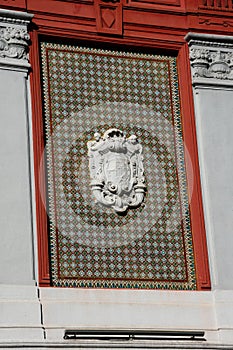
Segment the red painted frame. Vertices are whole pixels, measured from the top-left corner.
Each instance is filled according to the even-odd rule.
[[[48,236],[48,220],[45,206],[46,200],[46,183],[44,157],[44,135],[42,118],[41,77],[39,57],[39,35],[57,38],[69,39],[97,43],[115,44],[130,48],[134,47],[171,53],[177,56],[180,91],[181,109],[184,141],[193,166],[193,176],[187,171],[188,190],[193,186],[193,194],[189,193],[190,199],[190,210],[193,238],[198,290],[210,290],[210,279],[206,238],[203,211],[197,147],[195,128],[195,122],[188,48],[184,40],[184,36],[188,31],[187,25],[188,17],[180,16],[175,12],[169,15],[171,19],[170,25],[172,29],[163,23],[167,14],[160,15],[148,10],[143,13],[143,20],[141,11],[129,7],[124,10],[123,23],[124,33],[122,37],[111,35],[101,35],[97,33],[94,7],[91,0],[69,1],[41,0],[37,6],[34,0],[28,0],[28,10],[35,13],[31,34],[30,62],[32,66],[31,81],[34,156],[36,199],[38,243],[39,269],[39,286],[50,286]],[[194,4],[195,0],[188,0],[190,5]],[[61,3],[65,5],[61,15]],[[157,17],[156,25],[152,24]],[[184,12],[184,7],[179,10]],[[55,8],[57,3],[57,11]]]

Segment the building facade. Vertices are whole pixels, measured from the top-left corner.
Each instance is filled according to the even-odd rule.
[[[0,348],[48,349],[53,348],[126,348],[233,349],[233,264],[232,211],[233,186],[231,181],[233,148],[231,112],[233,108],[233,3],[229,0],[118,0],[0,0],[0,35],[1,165],[0,324]]]

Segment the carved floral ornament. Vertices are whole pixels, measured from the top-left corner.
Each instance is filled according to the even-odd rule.
[[[128,208],[136,208],[140,206],[144,199],[146,189],[143,165],[142,148],[135,135],[131,135],[128,139],[120,129],[109,129],[104,134],[102,138],[99,133],[95,133],[94,140],[87,143],[88,149],[91,184],[92,191],[97,202],[107,207],[111,207],[118,213],[122,213],[126,212]]]
[[[16,27],[13,26],[9,27],[4,27],[0,28],[0,57],[2,57],[22,59],[28,60],[27,50],[28,46],[28,42],[30,38],[28,33],[26,29],[20,27],[14,26]]]
[[[211,78],[227,80],[233,80],[233,51],[227,51],[221,48],[213,50],[214,49],[195,47],[191,47],[190,52],[190,58],[191,64],[193,71],[193,77],[196,78],[200,77],[207,78]]]

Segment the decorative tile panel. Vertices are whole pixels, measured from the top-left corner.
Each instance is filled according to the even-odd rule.
[[[46,141],[45,154],[47,161],[48,199],[48,212],[50,223],[50,248],[52,284],[58,286],[100,288],[118,288],[192,290],[196,289],[196,280],[186,179],[176,63],[176,57],[160,56],[126,52],[119,52],[46,43],[41,44],[42,59],[44,112]],[[134,134],[142,151],[146,193],[139,207],[130,207],[123,213],[116,212],[112,207],[106,207],[96,200],[90,185],[91,180],[89,171],[88,146],[97,134],[95,142],[99,142],[99,136],[112,129],[121,130],[127,140]]]

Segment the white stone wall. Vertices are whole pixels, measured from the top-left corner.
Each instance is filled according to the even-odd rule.
[[[0,207],[1,211],[0,226],[1,237],[0,252],[0,349],[25,347],[29,349],[70,348],[78,348],[89,347],[94,349],[102,347],[115,348],[136,347],[140,348],[213,349],[233,348],[233,333],[233,274],[232,270],[233,254],[233,238],[231,234],[233,186],[231,182],[233,146],[233,138],[231,134],[233,102],[230,58],[224,59],[226,64],[210,66],[210,62],[218,62],[214,55],[208,58],[209,47],[212,51],[224,44],[223,50],[231,52],[232,38],[197,36],[190,34],[187,38],[190,46],[196,119],[205,216],[213,289],[207,292],[135,290],[88,290],[65,288],[41,288],[37,287],[36,257],[36,245],[34,187],[30,98],[28,79],[29,62],[26,54],[28,42],[27,28],[32,16],[24,13],[0,10],[0,99],[1,103],[0,152]],[[84,341],[80,342],[63,340],[64,330],[77,328],[110,329],[204,330],[207,342],[161,341],[104,342]],[[193,48],[208,48],[200,58]],[[17,47],[17,39],[21,45],[21,51]],[[9,40],[7,33],[13,33]],[[207,43],[215,42],[214,46]]]

